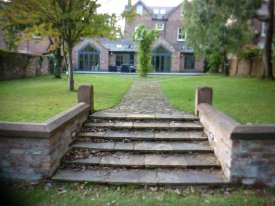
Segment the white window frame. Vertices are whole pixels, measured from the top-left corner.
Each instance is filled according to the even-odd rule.
[[[136,6],[136,13],[139,15],[143,15],[143,6],[140,4]]]
[[[182,28],[178,28],[177,33],[177,41],[185,41],[186,39],[186,33],[182,34],[184,33],[181,32]],[[180,38],[180,35],[184,35],[184,38]]]
[[[165,15],[166,14],[166,10],[164,9],[160,9],[160,14]]]
[[[156,23],[155,25],[155,29],[159,31],[163,31],[164,29],[164,23]]]
[[[262,22],[261,35],[263,37],[267,36],[266,35],[267,27],[267,23],[266,22]]]
[[[154,9],[153,13],[154,11],[154,14],[159,14],[160,13],[159,9]]]

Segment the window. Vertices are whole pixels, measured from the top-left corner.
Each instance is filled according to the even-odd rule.
[[[129,65],[134,65],[134,54],[133,54],[117,53],[116,56],[116,66]]]
[[[182,28],[178,28],[177,36],[177,40],[180,41],[185,41],[186,35],[187,34],[183,33]]]
[[[155,28],[157,29],[155,30],[163,31],[164,29],[164,24],[162,23],[156,23]]]
[[[181,16],[184,16],[184,10],[181,6]]]
[[[93,45],[88,44],[86,47],[82,48],[79,52],[79,70],[90,71],[98,71],[99,69],[99,53],[97,49],[92,46]]]
[[[159,10],[158,9],[154,9],[154,14],[159,14]]]
[[[165,15],[163,14],[167,14],[166,13],[165,9],[161,9],[160,12],[160,14]]]
[[[267,27],[266,22],[262,22],[261,36],[264,37],[266,36]]]
[[[143,13],[143,6],[141,5],[137,5],[136,9],[136,13],[140,15],[144,14]]]

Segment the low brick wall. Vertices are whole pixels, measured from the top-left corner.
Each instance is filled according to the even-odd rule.
[[[264,70],[263,59],[260,57],[256,58],[254,58],[250,61],[251,60],[243,60],[239,61],[235,58],[229,60],[229,72],[230,76],[246,76],[261,77],[263,74]],[[275,58],[274,56],[272,60],[273,64],[273,72],[275,78]]]
[[[257,184],[262,185],[275,186],[275,125],[242,125],[226,115],[212,107],[209,103],[198,102],[199,104],[195,106],[201,122],[204,127],[204,131],[208,138],[210,143],[214,150],[215,154],[220,162],[225,176],[231,183],[240,183],[250,185]],[[204,95],[211,92],[204,92]],[[198,96],[201,92],[197,91]],[[207,90],[208,88],[202,88]],[[199,99],[203,99],[198,97],[197,97]]]
[[[74,140],[75,135],[81,128],[89,113],[93,111],[93,87],[90,85],[83,85],[79,87],[78,94],[78,104],[66,111],[59,114],[43,123],[24,123],[0,122],[0,178],[3,179],[21,180],[30,181],[51,177],[60,164],[61,159],[68,150],[70,145]]]
[[[32,77],[44,75],[48,75],[49,74],[48,69],[48,61],[47,57],[43,56],[38,56],[20,53],[17,53],[0,51],[0,80],[6,80],[19,79],[27,77]]]

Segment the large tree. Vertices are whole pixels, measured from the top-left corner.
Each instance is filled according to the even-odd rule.
[[[260,6],[261,0],[253,0],[249,1],[245,0],[194,0],[190,1],[185,1],[183,4],[184,13],[183,18],[183,28],[187,35],[187,45],[193,47],[194,51],[196,55],[205,58],[208,63],[209,63],[212,70],[217,70],[220,64],[223,63],[223,70],[226,76],[228,73],[228,62],[227,57],[229,53],[235,53],[240,47],[248,42],[252,36],[248,23],[248,20],[255,11]]]
[[[100,6],[96,0],[45,0],[41,1],[33,0],[10,0],[1,12],[1,21],[5,22],[9,22],[9,24],[22,24],[31,25],[28,29],[32,28],[32,29],[36,28],[38,33],[53,37],[57,47],[61,46],[60,42],[64,41],[68,52],[68,90],[70,91],[74,90],[74,88],[72,54],[73,47],[80,41],[82,37],[94,37],[98,36],[103,37],[115,37],[116,33],[115,23],[116,19],[114,15],[110,16],[105,14],[100,14],[96,13],[97,8]]]

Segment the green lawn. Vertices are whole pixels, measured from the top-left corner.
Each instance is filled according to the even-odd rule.
[[[88,185],[83,183],[59,184],[48,187],[46,183],[40,183],[35,186],[26,186],[15,189],[6,194],[12,195],[5,198],[15,201],[19,203],[14,202],[10,205],[35,206],[106,206],[114,205],[121,206],[129,206],[133,205],[142,206],[157,206],[161,205],[166,206],[232,206],[259,206],[266,205],[270,206],[275,205],[275,196],[274,191],[267,189],[228,188],[210,189],[208,188],[190,187],[183,189],[168,189],[153,187],[147,187],[147,188],[127,186],[118,187],[112,186],[104,186]]]
[[[254,124],[269,123],[275,123],[275,81],[267,81],[250,78],[235,78],[216,76],[168,76],[152,76],[145,81],[158,81],[168,99],[175,108],[188,112],[193,113],[194,109],[194,101],[195,89],[200,86],[210,86],[214,88],[214,106],[242,123],[250,123]],[[19,80],[0,82],[0,120],[11,121],[38,122],[42,122],[76,104],[76,92],[67,92],[67,80],[65,76],[60,80],[55,79],[51,76],[47,77],[41,77]],[[136,77],[131,75],[113,75],[93,74],[91,75],[75,75],[75,89],[80,84],[93,84],[95,89],[95,110],[102,110],[114,106],[118,104],[129,87],[134,80],[144,81],[144,80]]]
[[[269,81],[252,78],[243,78],[215,76],[202,76],[198,77],[182,77],[168,81],[161,81],[161,86],[170,103],[177,109],[194,113],[194,106],[195,90],[197,87],[208,86],[212,87],[214,95],[213,102],[214,107],[227,114],[243,124],[250,123],[254,124],[271,123],[275,123],[275,81]]]
[[[55,79],[51,76],[46,77],[40,77],[18,80],[0,82],[0,120],[11,121],[36,122],[42,122],[55,115],[77,104],[77,92],[67,92],[67,80],[65,76],[60,80]],[[114,106],[118,104],[131,84],[133,78],[127,78],[124,76],[98,75],[74,75],[75,83],[75,89],[77,89],[79,84],[93,84],[95,93],[95,110],[101,110]]]

